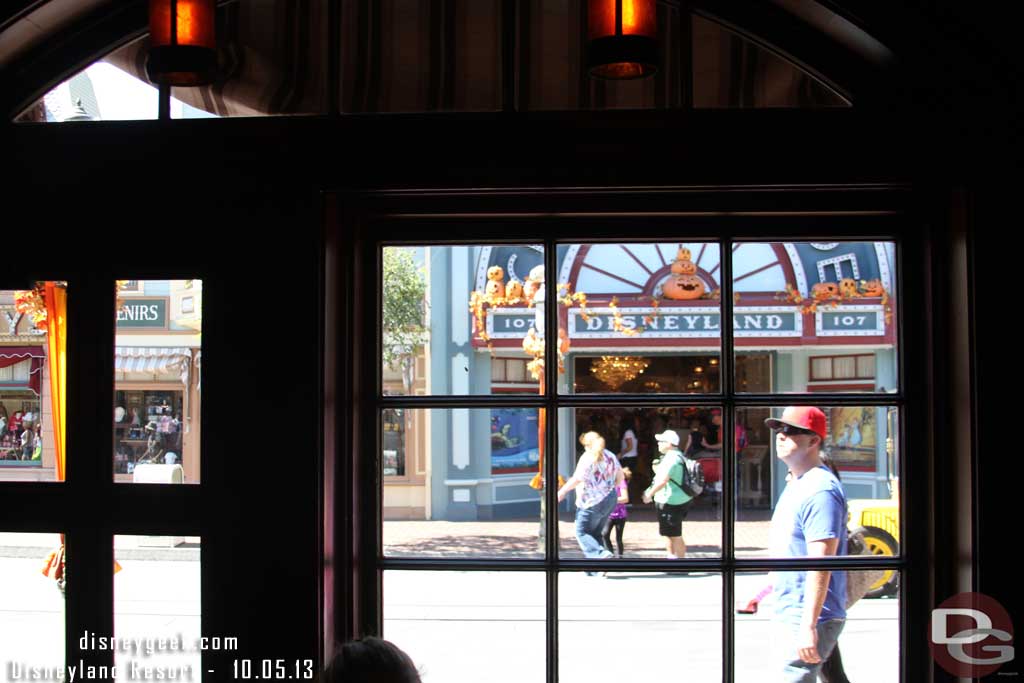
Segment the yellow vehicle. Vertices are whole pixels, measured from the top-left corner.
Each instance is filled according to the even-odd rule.
[[[848,527],[850,534],[861,533],[870,552],[875,555],[894,556],[899,553],[899,513],[898,496],[894,495],[891,499],[853,499],[848,501],[849,516]],[[898,589],[898,572],[889,569],[869,589],[865,596],[870,598],[883,597],[895,595]],[[893,485],[893,491],[898,489]]]

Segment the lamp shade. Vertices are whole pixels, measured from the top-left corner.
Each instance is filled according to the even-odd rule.
[[[652,75],[657,71],[658,57],[656,0],[588,0],[588,41],[587,64],[590,75],[600,78],[620,80],[640,78]]]
[[[146,65],[147,74],[152,83],[175,86],[194,86],[206,84],[213,80],[217,61],[215,35],[215,0],[150,0],[149,9],[150,37],[150,50]]]

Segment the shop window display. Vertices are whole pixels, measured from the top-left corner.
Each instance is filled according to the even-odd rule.
[[[115,473],[132,474],[137,464],[182,464],[182,401],[181,392],[163,391],[117,391],[115,399],[114,426],[116,440],[115,451]]]

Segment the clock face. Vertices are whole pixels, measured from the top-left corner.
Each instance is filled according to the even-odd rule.
[[[829,251],[835,248],[839,244],[838,242],[826,243],[820,243],[811,242],[810,245],[814,248],[821,251]]]

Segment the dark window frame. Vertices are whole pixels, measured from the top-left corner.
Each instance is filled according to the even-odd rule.
[[[327,195],[327,257],[351,266],[327,279],[329,294],[347,286],[346,318],[355,323],[375,320],[381,298],[377,278],[382,245],[544,243],[546,272],[556,273],[554,246],[558,243],[676,239],[682,231],[688,240],[719,240],[726,254],[733,242],[825,239],[892,240],[897,244],[898,309],[897,321],[904,321],[903,309],[926,302],[926,287],[914,286],[906,293],[904,283],[919,283],[930,237],[903,189],[875,187],[844,195],[826,189],[815,196],[800,188],[693,189],[540,191],[472,192],[400,191]],[[602,567],[601,561],[560,559],[557,554],[557,518],[546,519],[548,552],[543,560],[447,560],[383,557],[380,510],[379,411],[383,407],[436,408],[512,406],[549,409],[548,452],[557,452],[557,407],[624,405],[725,405],[724,434],[733,429],[733,408],[802,404],[898,406],[902,413],[899,436],[901,453],[913,448],[932,453],[927,432],[906,430],[906,423],[927,424],[930,418],[921,383],[928,375],[924,362],[898,363],[901,391],[895,394],[738,394],[727,380],[718,394],[657,396],[460,396],[384,397],[378,389],[379,363],[379,329],[374,343],[352,342],[354,362],[326,381],[356,388],[350,424],[339,424],[338,436],[346,441],[334,477],[341,484],[344,470],[363,485],[325,492],[326,513],[339,521],[337,533],[325,540],[333,554],[353,562],[344,573],[325,577],[325,591],[338,596],[341,583],[359,594],[326,607],[335,613],[353,610],[328,627],[335,640],[382,631],[382,572],[391,569],[416,570],[447,569],[542,571],[546,572],[547,681],[557,680],[557,601],[559,572]],[[733,680],[735,573],[746,570],[887,567],[901,572],[900,639],[900,680],[910,680],[909,671],[929,665],[927,650],[911,639],[908,625],[926,623],[927,555],[928,539],[906,538],[899,557],[798,560],[743,559],[734,557],[734,499],[723,496],[723,553],[720,558],[683,560],[680,569],[719,571],[723,578],[723,680]],[[925,467],[902,458],[900,528],[908,528],[908,519],[926,528],[926,519],[915,509],[931,498]],[[931,347],[929,336],[900,323],[897,350],[912,342]],[[620,560],[607,569],[664,570],[659,560]],[[735,481],[734,445],[726,439],[722,479]],[[732,356],[723,352],[723,380],[733,378]],[[557,458],[548,458],[546,479],[556,480]],[[732,346],[732,329],[723,329],[722,348]],[[546,386],[554,387],[557,369],[547,368]],[[556,307],[550,307],[548,325],[556,330]],[[731,314],[732,302],[723,296],[723,317]],[[629,229],[630,221],[642,221],[644,234]],[[554,334],[547,339],[549,357],[553,357]],[[358,510],[376,510],[364,516]]]

